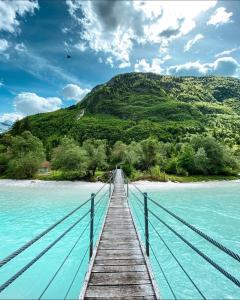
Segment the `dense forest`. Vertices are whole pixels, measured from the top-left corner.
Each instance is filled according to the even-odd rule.
[[[116,76],[107,83],[96,87],[79,103],[68,108],[49,113],[39,114],[27,117],[15,123],[9,132],[0,136],[0,176],[11,178],[30,178],[35,176],[44,160],[50,161],[52,171],[44,178],[65,179],[95,178],[102,172],[106,172],[117,165],[121,164],[128,175],[134,178],[150,178],[160,180],[165,180],[170,177],[166,174],[175,174],[180,176],[203,175],[236,175],[239,171],[240,141],[240,80],[234,78],[214,77],[180,77],[162,76],[150,73],[129,73]]]

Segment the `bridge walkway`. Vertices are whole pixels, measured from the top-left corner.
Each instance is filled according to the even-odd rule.
[[[80,299],[152,299],[157,299],[150,269],[149,270],[146,257],[140,244],[130,211],[124,189],[124,185],[121,170],[117,170],[114,185],[114,187],[101,237],[91,266],[86,280],[85,287],[80,295]]]

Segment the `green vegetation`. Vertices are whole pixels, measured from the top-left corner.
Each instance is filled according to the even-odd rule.
[[[6,177],[13,178],[24,179],[31,178],[39,169],[41,164],[45,157],[43,145],[41,141],[37,138],[32,135],[29,131],[25,131],[20,135],[16,136],[6,135],[1,139],[0,150],[0,175],[5,175]]]
[[[55,112],[33,115],[15,123],[11,131],[0,138],[0,176],[15,178],[28,178],[36,175],[36,171],[45,158],[51,162],[51,173],[38,175],[42,178],[59,179],[89,179],[104,178],[104,174],[98,172],[106,172],[117,165],[121,164],[128,175],[135,179],[142,178],[147,178],[155,180],[185,180],[182,178],[208,178],[212,176],[235,176],[239,172],[240,140],[240,80],[234,78],[212,77],[180,77],[162,76],[150,73],[130,73],[116,76],[108,82],[93,89],[84,99],[81,103]],[[30,139],[34,148],[15,147],[20,144]]]

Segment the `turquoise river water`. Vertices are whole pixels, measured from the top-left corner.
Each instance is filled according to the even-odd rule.
[[[104,185],[99,183],[10,181],[2,180],[0,184],[0,260],[61,218],[66,214],[89,198],[91,193],[95,192]],[[140,182],[136,185],[155,200],[231,249],[239,254],[240,238],[240,181],[220,182],[185,184],[165,183],[148,183]],[[89,221],[89,216],[87,216],[42,257],[0,294],[0,299],[38,299],[54,275],[85,228],[87,229],[42,297],[42,299],[77,299],[87,270],[89,255],[88,251],[89,241],[89,228],[86,227]],[[149,219],[192,279],[207,299],[240,299],[240,289],[211,266],[180,240],[163,225],[149,214]],[[201,297],[187,277],[179,267],[163,243],[149,225],[150,233],[150,243],[165,275],[165,278],[151,250],[150,259],[154,275],[160,290],[161,297],[165,299],[174,299],[173,292],[176,299],[201,299]],[[233,275],[240,280],[240,264],[197,235],[152,203],[148,201],[149,208],[193,244]],[[65,230],[90,209],[89,203],[21,254],[0,269],[0,286],[59,236]],[[96,213],[95,224],[96,239],[102,223],[108,200],[108,185],[97,195],[96,200],[101,199]],[[130,203],[139,231],[144,221],[142,209],[130,191]],[[130,189],[142,200],[142,196],[132,185]]]

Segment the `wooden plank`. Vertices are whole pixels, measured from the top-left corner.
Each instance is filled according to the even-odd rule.
[[[124,271],[126,272],[110,273],[92,273],[91,275],[91,279],[89,283],[89,285],[106,285],[106,281],[108,285],[108,286],[117,285],[131,285],[150,284],[150,280],[149,276],[147,272],[139,272],[137,277],[134,272],[128,272]]]
[[[131,272],[147,272],[147,269],[145,264],[139,265],[114,265],[116,266],[109,265],[111,266],[105,265],[97,265],[95,264],[92,270],[92,272],[99,273],[106,273]]]
[[[142,254],[137,254],[132,252],[132,253],[130,252],[127,254],[119,252],[117,253],[113,251],[113,253],[108,255],[103,254],[105,253],[99,254],[98,253],[97,258],[100,259],[110,260],[115,259],[140,259],[142,256]]]
[[[118,247],[118,250],[131,249],[139,249],[139,243],[135,241],[136,242],[132,241],[134,242],[124,243],[125,242],[121,243],[120,244],[119,242],[117,246],[112,243],[105,242],[101,242],[99,246],[99,249],[115,249],[113,248]]]
[[[135,265],[140,265],[145,264],[145,259],[144,261],[143,257],[135,259],[100,259],[96,257],[95,261],[95,265],[109,265],[113,266],[118,265],[126,265],[130,266]]]
[[[101,238],[98,247],[90,277],[88,281],[87,288],[82,295],[86,299],[134,299],[157,299],[152,283],[152,279],[149,272],[139,241],[125,194],[121,172],[117,171],[113,192],[105,221]]]
[[[107,250],[105,250],[99,249],[97,253],[97,257],[106,255],[105,256],[117,255],[121,256],[120,255],[128,256],[126,255],[142,255],[141,249],[139,247],[136,249],[120,249],[122,250],[117,249],[111,250],[113,249]],[[116,246],[118,246],[117,244]]]
[[[125,297],[125,299],[129,299],[129,297],[137,297],[141,296],[144,297],[149,296],[153,296],[155,295],[151,284],[147,284],[143,285],[135,285],[125,286],[127,285],[121,286],[89,286],[86,292],[86,298],[89,297],[95,297],[107,299],[112,299],[121,298]]]
[[[155,300],[157,299],[153,296],[146,296],[148,297],[142,296],[144,297],[132,297],[127,299],[130,300]],[[105,299],[109,299],[110,300],[110,298],[106,298],[94,297],[85,297],[86,300],[92,300],[103,299],[101,300]],[[126,300],[126,298],[124,297],[118,297],[115,299],[120,300]]]

